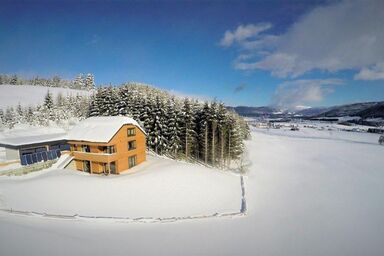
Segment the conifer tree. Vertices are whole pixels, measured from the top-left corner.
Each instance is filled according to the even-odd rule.
[[[181,120],[182,134],[181,140],[183,145],[185,157],[188,158],[192,156],[191,151],[193,147],[193,143],[195,142],[196,133],[195,128],[196,128],[195,117],[194,113],[193,113],[189,98],[185,98],[183,103],[182,110]]]
[[[94,76],[92,74],[88,73],[85,79],[84,86],[85,84],[85,88],[89,90],[94,88],[95,87]]]
[[[177,157],[179,151],[181,147],[181,132],[178,120],[178,117],[180,117],[180,113],[179,106],[176,105],[176,103],[174,96],[173,98],[169,99],[167,103],[168,107],[167,112],[168,112],[167,125],[167,136],[168,146],[167,148],[171,155]]]
[[[198,113],[199,134],[200,152],[203,157],[204,163],[208,165],[209,151],[209,130],[210,112],[210,108],[208,102],[205,102],[203,107]]]
[[[210,116],[209,114],[210,119],[211,135],[211,164],[214,165],[216,164],[216,155],[217,147],[216,149],[217,133],[217,126],[218,122],[217,113],[217,104],[215,100],[210,106]]]

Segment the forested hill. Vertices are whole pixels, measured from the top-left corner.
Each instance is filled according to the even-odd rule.
[[[125,115],[130,116],[139,121],[147,132],[147,145],[158,154],[165,154],[177,158],[184,158],[198,160],[211,165],[224,167],[229,166],[232,160],[238,160],[242,155],[244,148],[243,140],[249,137],[249,129],[247,123],[238,115],[234,112],[226,109],[223,103],[213,102],[201,103],[193,99],[186,98],[182,99],[174,96],[165,91],[146,85],[134,83],[130,83],[117,87],[107,87],[99,88],[96,94],[91,98],[89,116],[106,116]]]

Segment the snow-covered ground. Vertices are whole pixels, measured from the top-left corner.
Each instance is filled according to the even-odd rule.
[[[247,190],[248,216],[241,218],[218,218],[170,223],[150,223],[93,222],[77,220],[62,220],[12,215],[5,213],[0,213],[0,255],[9,255],[189,255],[341,255],[384,255],[384,167],[384,147],[374,143],[372,138],[365,137],[349,139],[347,132],[340,132],[332,137],[311,135],[312,128],[304,137],[296,131],[289,131],[292,135],[281,134],[259,130],[252,130],[252,139],[246,143],[252,164],[246,180]],[[65,182],[88,178],[91,183],[98,184],[103,177],[90,177],[79,174],[67,176],[54,171],[47,171],[45,175],[28,178],[2,180],[1,189],[4,185],[10,189],[10,184],[15,184],[15,193],[25,192],[25,201],[40,200],[33,197],[31,189],[37,189],[36,198],[43,193],[42,189],[32,184],[47,184],[50,179],[57,182],[46,189],[46,193],[59,190],[55,186],[68,186]],[[152,173],[163,183],[161,174],[147,172],[104,179],[110,184],[116,182],[117,186],[123,188],[119,180],[138,179],[151,179]],[[216,185],[226,174],[212,175],[212,171],[207,170],[205,179],[198,180],[204,182],[204,188],[212,186],[213,192]],[[210,200],[208,188],[206,190],[200,201]],[[64,195],[52,193],[59,201],[66,197]],[[33,203],[20,201],[20,205],[33,207]],[[2,197],[3,203],[13,201],[12,197]],[[112,205],[115,200],[111,195],[108,205]],[[144,193],[150,193],[152,187],[147,187]],[[186,186],[187,192],[192,190],[192,186]],[[91,193],[86,191],[91,187],[85,186],[84,193]],[[198,186],[197,191],[202,190],[203,186]],[[103,191],[103,185],[96,188]],[[72,186],[77,189],[77,181]],[[63,202],[64,207],[71,202]],[[184,206],[189,203],[180,201]],[[188,172],[181,167],[180,171]],[[190,180],[194,184],[197,180]],[[62,176],[63,180],[56,178]]]
[[[91,95],[92,92],[84,90],[79,90],[67,88],[51,87],[38,86],[28,85],[0,85],[0,108],[4,109],[9,106],[15,107],[18,103],[25,107],[30,105],[34,106],[38,104],[43,104],[44,98],[48,91],[55,97],[60,93],[64,96],[71,95],[73,96],[80,95],[82,96]]]
[[[138,218],[139,217],[151,218],[181,217],[222,213],[240,212],[241,203],[241,189],[239,176],[214,170],[204,167],[149,155],[147,161],[124,174],[107,176],[93,175],[72,170],[55,169],[38,172],[20,177],[0,177],[0,195],[2,199],[0,206],[2,208],[53,214],[97,216]]]

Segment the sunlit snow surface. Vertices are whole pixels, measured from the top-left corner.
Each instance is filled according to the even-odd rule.
[[[57,95],[62,94],[63,97],[69,96],[73,96],[73,97],[78,95],[83,96],[88,96],[92,94],[92,92],[83,90],[74,89],[57,87],[34,86],[32,85],[0,85],[0,108],[3,108],[5,110],[6,107],[15,107],[19,103],[24,107],[30,106],[34,106],[44,103],[44,98],[48,91],[56,98]]]
[[[248,155],[252,162],[246,181],[247,191],[248,215],[242,218],[221,218],[170,223],[146,224],[77,221],[48,219],[0,214],[0,255],[7,255],[194,255],[372,255],[384,255],[384,147],[377,143],[378,135],[360,133],[340,132],[330,135],[328,131],[321,131],[303,128],[299,131],[253,130],[251,140],[247,142]],[[199,186],[209,198],[209,179],[219,178],[207,173],[207,180],[204,186]],[[24,189],[20,184],[18,193],[33,193],[27,185]],[[146,176],[155,182],[148,171],[141,178]],[[15,179],[11,179],[3,184],[10,185]],[[161,174],[156,174],[157,179],[163,179]],[[92,178],[79,175],[79,179]]]

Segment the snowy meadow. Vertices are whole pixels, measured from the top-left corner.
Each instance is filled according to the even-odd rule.
[[[252,163],[245,180],[248,211],[246,216],[233,218],[228,217],[180,221],[172,223],[127,223],[108,221],[62,220],[53,218],[24,216],[6,213],[0,213],[0,251],[2,255],[52,255],[85,254],[102,255],[106,254],[119,255],[133,254],[138,255],[326,255],[383,255],[384,219],[384,186],[383,159],[384,147],[377,144],[378,135],[371,134],[343,132],[336,133],[337,139],[329,136],[329,131],[318,131],[301,127],[300,132],[286,130],[272,131],[253,129],[251,133],[252,139],[246,142],[246,150]],[[200,197],[201,202],[195,201],[185,202],[181,196],[169,195],[174,204],[195,204],[200,207],[217,206],[203,203],[212,199],[211,195],[228,197],[232,193],[239,193],[230,177],[220,179],[230,181],[227,192],[219,192],[226,183],[215,181],[219,186],[199,188],[199,192],[207,195]],[[43,182],[47,178],[44,174],[29,178],[2,177],[0,204],[18,204],[17,197],[7,196],[7,183],[20,182],[20,190],[23,182],[30,188],[35,183]],[[156,184],[158,174],[145,172],[149,179],[145,185],[148,191],[152,190],[151,180]],[[46,195],[37,192],[35,196],[40,203]],[[20,206],[34,206],[31,195],[26,195],[30,202]],[[154,214],[163,207],[156,207],[149,210]],[[193,176],[194,169],[182,170]],[[119,204],[111,195],[110,204]],[[154,207],[139,203],[136,210],[142,207]],[[22,191],[14,191],[11,195],[18,194],[23,195]],[[51,185],[51,191],[61,191]],[[208,171],[204,175],[218,175]],[[58,194],[58,200],[63,200],[63,195]],[[172,188],[162,194],[172,193]],[[61,205],[71,205],[67,200]],[[194,179],[198,183],[204,182],[201,176],[202,180]],[[123,204],[115,209],[125,208]],[[112,207],[103,211],[111,211]]]

